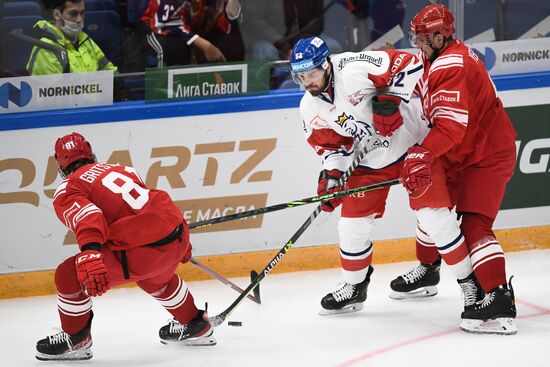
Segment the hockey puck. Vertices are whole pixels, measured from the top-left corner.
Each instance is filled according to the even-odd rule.
[[[238,321],[228,321],[228,326],[233,326],[240,327],[242,326],[242,322]]]

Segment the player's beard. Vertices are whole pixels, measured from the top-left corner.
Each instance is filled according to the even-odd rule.
[[[323,89],[315,86],[315,89],[309,89],[312,87],[307,87],[306,90],[314,97],[316,97],[320,95],[323,91]]]
[[[431,63],[432,63],[441,55],[442,51],[446,48],[447,44],[447,43],[446,39],[445,41],[441,47],[437,49],[430,45],[431,51],[432,49],[431,57],[428,58],[426,54],[425,52],[424,54],[426,59]]]
[[[314,97],[317,97],[327,90],[329,83],[330,79],[330,75],[325,71],[324,75],[323,76],[324,81],[323,83],[320,87],[316,87],[316,84],[315,86],[316,88],[312,90],[307,87],[306,86],[306,90]]]
[[[428,60],[432,63],[439,57],[441,53],[441,49],[437,49],[437,50],[432,48],[432,51],[431,56]]]

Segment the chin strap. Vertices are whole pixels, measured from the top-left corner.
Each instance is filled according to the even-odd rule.
[[[432,62],[438,57],[440,56],[442,50],[448,46],[452,40],[453,39],[449,37],[445,37],[444,40],[443,44],[442,46],[438,48],[434,48],[431,42],[428,43],[428,44],[432,49],[434,51],[433,56]]]

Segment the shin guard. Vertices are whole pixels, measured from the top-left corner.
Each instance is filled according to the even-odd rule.
[[[372,243],[369,238],[374,221],[374,217],[350,218],[346,218],[342,217],[339,222],[338,227],[340,242],[340,257],[344,281],[351,284],[357,284],[363,281],[366,277],[368,268],[372,261],[372,252],[373,248]]]
[[[446,208],[422,208],[416,212],[419,225],[432,240],[436,245],[440,255],[456,277],[458,279],[464,279],[472,273],[472,266],[464,236],[462,234],[455,216]]]

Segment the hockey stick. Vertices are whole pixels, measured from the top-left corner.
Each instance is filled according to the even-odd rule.
[[[196,266],[214,278],[227,285],[237,292],[242,293],[244,289],[242,289],[232,282],[201,263],[194,258],[192,256],[189,261]],[[258,293],[253,296],[248,293],[246,297],[258,304],[261,304],[261,301],[259,297],[259,290]]]
[[[372,191],[383,188],[392,186],[401,183],[401,179],[395,179],[369,185],[359,187],[339,192],[337,193],[340,195],[329,194],[316,197],[308,198],[313,200],[308,202],[300,203],[296,206],[303,205],[342,196],[360,192]],[[216,279],[229,286],[236,291],[240,293],[244,292],[241,288],[211,269],[200,263],[196,259],[192,258],[189,261]],[[247,294],[247,298],[261,305],[259,286],[253,289],[254,296]],[[251,272],[251,279],[253,282],[258,275],[258,273],[253,270]],[[240,214],[250,213],[251,211],[242,213]],[[223,220],[225,221],[235,219],[237,218]],[[227,218],[225,216],[217,219]],[[295,206],[287,206],[291,208]],[[255,215],[254,213],[249,215]]]
[[[232,313],[235,308],[239,305],[249,292],[256,288],[265,277],[280,261],[283,257],[321,212],[321,205],[318,205],[311,215],[306,220],[294,235],[285,244],[279,251],[277,254],[269,263],[256,277],[251,283],[237,298],[229,307],[219,314],[209,319],[215,328],[224,322],[228,315]],[[338,181],[338,186],[343,185],[354,171],[360,162],[368,152],[375,148],[375,144],[380,141],[375,134],[365,146],[354,160],[348,169]]]
[[[233,214],[221,217],[214,218],[189,224],[190,229],[203,227],[215,224],[263,214],[281,210],[328,200],[366,191],[371,191],[376,189],[394,185],[400,182],[398,178],[394,180],[358,187],[318,196],[309,197],[284,203],[276,204],[266,207]]]

